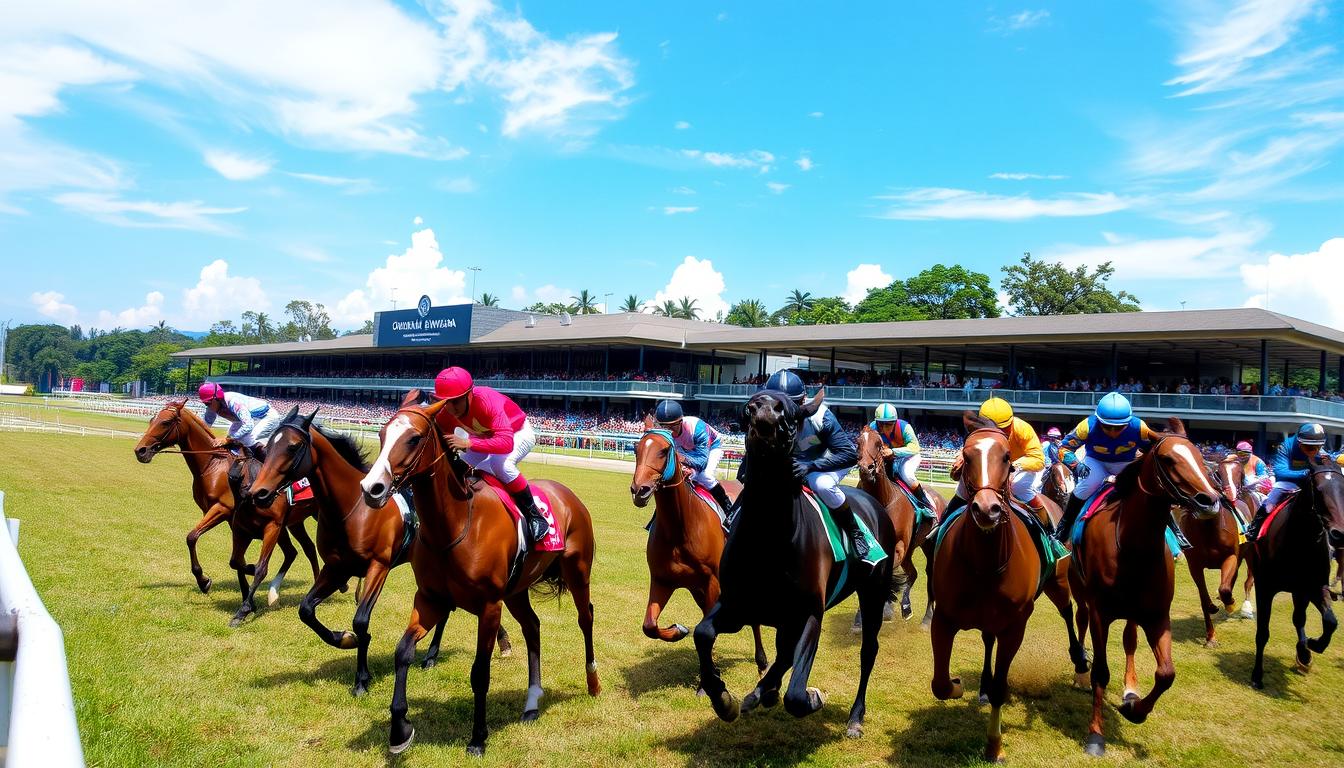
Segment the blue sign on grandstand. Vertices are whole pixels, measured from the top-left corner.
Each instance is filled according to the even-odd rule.
[[[466,304],[443,306],[431,306],[427,296],[423,298],[413,309],[376,313],[374,325],[374,347],[403,347],[457,345],[468,343],[470,336],[472,305]]]

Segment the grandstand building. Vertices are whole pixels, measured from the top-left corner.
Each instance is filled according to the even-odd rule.
[[[555,317],[481,306],[431,307],[424,300],[417,309],[378,313],[375,334],[347,336],[332,340],[191,349],[176,354],[187,359],[191,384],[208,378],[245,392],[284,397],[394,403],[410,388],[431,386],[434,373],[448,365],[466,366],[480,380],[529,406],[643,414],[660,398],[680,399],[690,412],[731,416],[765,376],[790,361],[813,384],[825,384],[828,403],[856,421],[877,402],[892,401],[916,424],[945,425],[992,394],[1004,397],[1025,417],[1066,427],[1093,410],[1096,400],[1112,388],[1127,392],[1140,415],[1150,420],[1176,415],[1200,433],[1227,439],[1256,438],[1261,448],[1307,419],[1322,422],[1338,446],[1344,433],[1344,332],[1261,309],[1240,309],[750,328],[632,313]],[[1311,385],[1287,386],[1306,377]]]

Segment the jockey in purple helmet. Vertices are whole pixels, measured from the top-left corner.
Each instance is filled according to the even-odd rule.
[[[223,446],[229,439],[236,440],[244,446],[259,460],[264,460],[264,448],[271,435],[280,424],[284,417],[264,400],[234,392],[227,392],[217,383],[206,381],[201,384],[198,390],[199,398],[206,407],[204,419],[208,426],[213,426],[217,418],[221,417],[230,423],[227,438],[216,440],[216,446]]]

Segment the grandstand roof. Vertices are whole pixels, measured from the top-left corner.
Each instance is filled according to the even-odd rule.
[[[1131,356],[1137,347],[1154,358],[1187,356],[1196,351],[1208,354],[1207,360],[1230,360],[1258,364],[1260,339],[1275,340],[1274,359],[1314,365],[1321,351],[1344,356],[1344,332],[1259,308],[1104,314],[748,328],[635,313],[573,316],[567,325],[558,317],[474,306],[471,348],[544,348],[606,344],[672,347],[707,352],[714,350],[804,355],[825,358],[833,349],[846,360],[858,362],[888,362],[904,351],[929,348],[935,358],[959,355],[971,347],[978,359],[1006,357],[1009,344],[1020,354],[1048,354],[1067,341],[1071,358],[1108,355],[1111,343],[1123,343]],[[360,334],[330,340],[190,349],[175,354],[179,357],[245,358],[262,356],[355,353],[375,350],[370,335]],[[425,351],[393,348],[384,351]]]

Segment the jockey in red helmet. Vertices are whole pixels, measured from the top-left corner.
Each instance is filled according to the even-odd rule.
[[[439,373],[435,381],[435,396],[448,402],[439,412],[436,421],[447,442],[460,452],[463,460],[477,469],[488,472],[500,480],[517,505],[525,520],[524,532],[529,550],[549,533],[549,524],[538,509],[528,484],[517,465],[535,445],[535,434],[522,409],[507,396],[489,387],[475,385],[469,372],[459,367],[449,367]],[[457,434],[458,427],[467,434]]]

